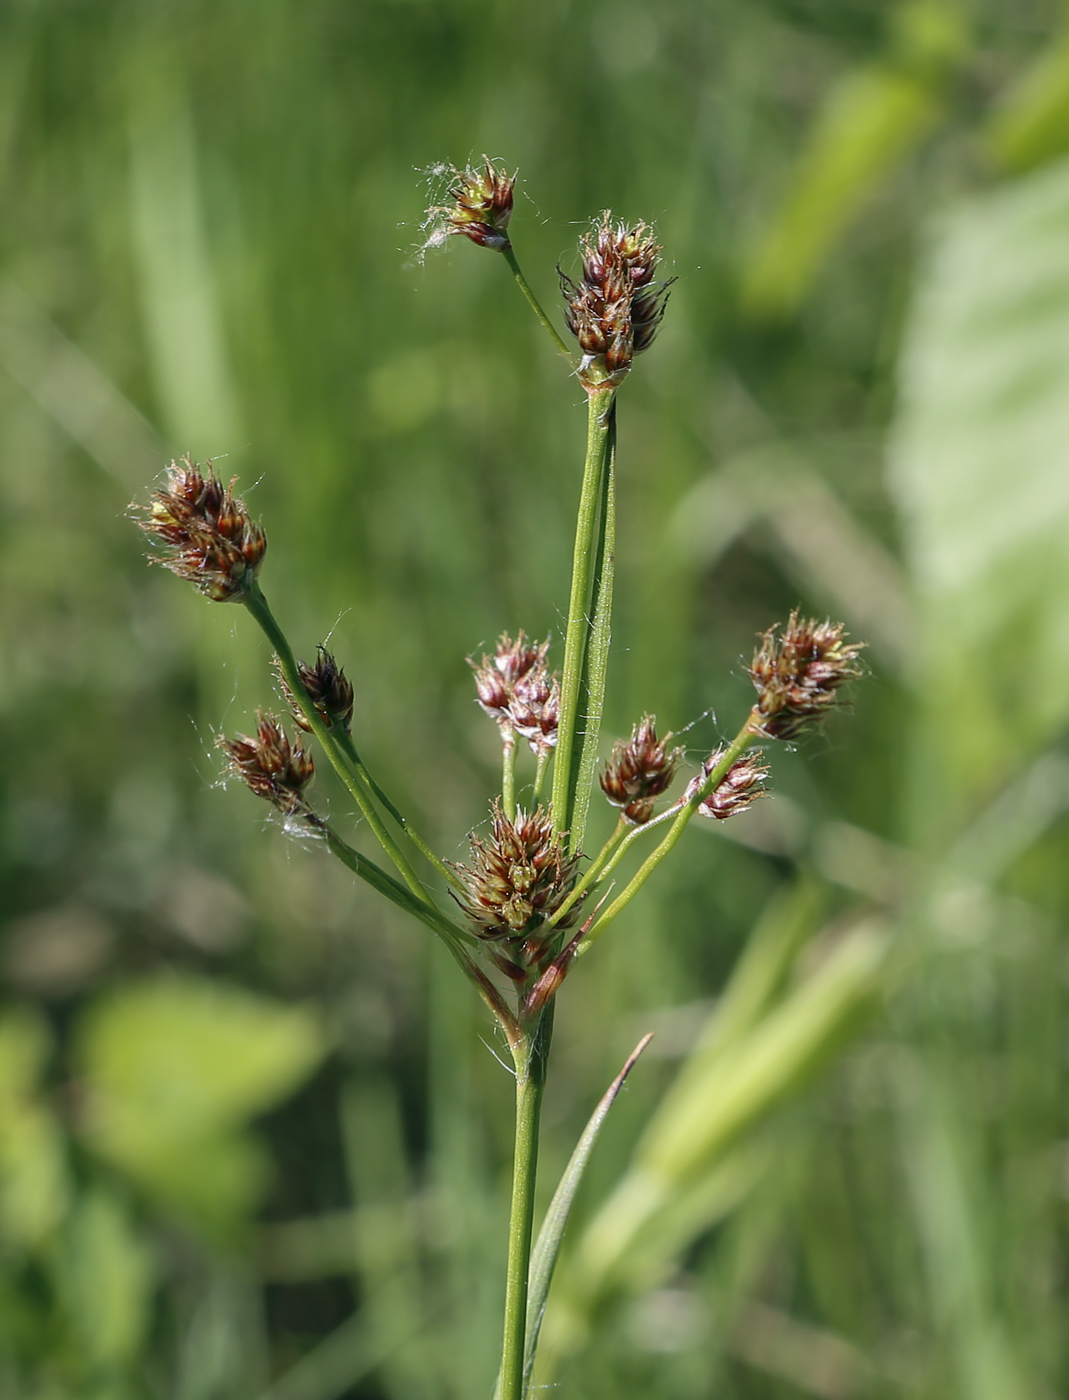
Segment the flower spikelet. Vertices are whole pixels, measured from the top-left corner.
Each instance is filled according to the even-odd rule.
[[[301,682],[313,704],[327,727],[348,734],[354,706],[354,694],[353,687],[329,650],[321,644],[317,649],[317,658],[314,667],[299,661],[297,667]],[[311,726],[292,692],[276,656],[276,668],[281,689],[289,705],[294,722],[305,732],[311,732]]]
[[[261,567],[267,544],[263,529],[251,519],[242,500],[233,495],[233,482],[226,488],[215,474],[210,461],[204,472],[189,455],[170,464],[166,487],[154,493],[147,507],[133,506],[144,515],[137,523],[162,550],[155,561],[194,584],[213,601],[242,601]]]
[[[559,688],[555,680],[548,676],[545,663],[550,641],[530,646],[522,628],[514,641],[506,634],[502,634],[493,657],[484,654],[480,664],[469,658],[475,677],[478,704],[498,725],[504,739],[509,740],[513,732],[520,732],[537,754],[554,747],[559,716]]]
[[[247,785],[254,794],[270,802],[287,815],[311,816],[311,811],[302,794],[314,775],[314,761],[299,738],[291,744],[276,716],[257,711],[257,732],[255,736],[239,735],[232,740],[220,734],[215,743],[229,756],[228,771]]]
[[[567,324],[585,355],[583,375],[592,382],[618,382],[627,374],[634,356],[649,347],[663,318],[671,282],[655,282],[661,249],[648,226],[641,222],[630,229],[621,223],[614,224],[607,211],[581,244],[582,275],[578,283],[560,272]]]
[[[549,675],[544,664],[540,662],[516,682],[509,706],[509,714],[516,732],[527,739],[532,751],[539,757],[547,756],[556,747],[560,712],[560,687],[558,677]]]
[[[762,761],[759,751],[750,750],[735,761],[712,790],[698,804],[695,814],[719,820],[725,820],[745,810],[760,797],[768,795],[763,783],[770,769]],[[689,783],[684,795],[684,803],[694,797],[723,759],[725,750],[722,745],[704,761],[701,772]]]
[[[751,716],[751,728],[765,737],[788,740],[797,737],[807,725],[820,720],[837,702],[837,692],[844,683],[862,674],[855,663],[864,643],[847,643],[844,624],[801,618],[794,609],[781,637],[774,626],[763,634],[748,671],[759,697]]]
[[[560,838],[553,830],[550,812],[540,807],[529,813],[517,809],[514,821],[509,819],[497,800],[491,808],[491,833],[485,838],[472,834],[470,864],[456,867],[468,890],[460,902],[478,937],[499,947],[502,955],[494,958],[500,968],[521,981],[530,967],[537,967],[548,951],[556,930],[539,933],[572,890],[580,857],[567,855]],[[558,926],[565,928],[577,912],[571,909]]]
[[[654,811],[656,799],[665,793],[671,784],[683,749],[668,750],[671,733],[661,740],[657,737],[655,716],[646,714],[633,728],[630,740],[615,742],[609,761],[600,776],[601,788],[611,804],[623,809],[623,815],[630,824],[642,825],[650,820]]]
[[[506,231],[513,211],[515,175],[509,176],[496,168],[488,158],[484,157],[482,168],[469,166],[462,170],[455,167],[436,167],[437,172],[450,176],[448,203],[435,206],[427,212],[431,229],[429,246],[437,246],[453,233],[465,236],[480,246],[502,251],[511,246]]]

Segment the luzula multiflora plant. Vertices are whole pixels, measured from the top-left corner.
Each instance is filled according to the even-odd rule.
[[[428,246],[458,234],[502,256],[588,397],[588,425],[561,674],[549,670],[550,642],[503,635],[493,654],[472,662],[477,702],[499,730],[502,746],[502,791],[492,799],[488,828],[472,836],[469,862],[455,865],[438,857],[376,782],[352,740],[353,687],[328,650],[320,645],[314,664],[297,661],[259,586],[267,539],[232,488],[188,458],[171,464],[166,481],[139,513],[140,524],[157,548],[154,558],[215,601],[240,604],[254,617],[272,645],[282,693],[301,735],[290,740],[277,716],[260,712],[255,736],[220,737],[229,772],[280,811],[287,826],[315,836],[353,872],[440,936],[497,1021],[514,1059],[517,1093],[516,1143],[499,1397],[520,1400],[528,1391],[540,1319],[568,1206],[552,1209],[532,1253],[533,1198],[540,1108],[551,1038],[554,998],[574,961],[592,948],[672,850],[693,817],[730,820],[765,792],[764,745],[796,738],[838,706],[842,684],[857,676],[860,644],[847,641],[841,624],[791,617],[762,635],[748,669],[757,697],[736,736],[707,755],[677,797],[670,794],[685,752],[645,714],[599,769],[599,737],[608,662],[615,531],[616,397],[638,354],[650,348],[665,311],[670,283],[657,279],[661,249],[644,223],[630,227],[604,212],[582,242],[580,277],[561,275],[565,325],[579,345],[574,355],[535,298],[520,270],[509,234],[515,182],[488,161],[479,169],[451,170],[448,200],[430,211]],[[347,843],[310,803],[313,760],[307,737],[312,735],[352,796],[394,873]],[[583,847],[589,801],[597,787],[620,814],[609,840],[590,858]],[[518,753],[525,743],[535,757],[532,798],[527,810],[516,806],[514,777]],[[568,1202],[592,1141],[588,1130],[556,1198]],[[620,1086],[633,1056],[596,1111],[595,1126]],[[619,869],[643,842],[647,850],[628,875]]]

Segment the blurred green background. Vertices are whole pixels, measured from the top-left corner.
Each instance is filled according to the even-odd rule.
[[[869,675],[822,735],[774,757],[776,796],[724,830],[698,829],[563,991],[543,1157],[546,1198],[588,1113],[642,1031],[658,1034],[610,1119],[577,1207],[545,1333],[544,1379],[572,1397],[1045,1400],[1069,1389],[1066,1070],[1069,581],[1069,26],[1050,1],[726,0],[517,5],[481,0],[5,0],[0,9],[0,882],[0,1392],[23,1400],[469,1400],[492,1387],[502,1295],[512,1096],[483,1012],[430,938],[278,827],[245,791],[221,789],[214,733],[244,729],[274,696],[266,651],[247,618],[148,568],[125,506],[186,449],[236,476],[271,538],[263,585],[300,655],[327,636],[357,686],[357,741],[381,781],[452,859],[498,783],[495,731],[474,705],[466,658],[507,630],[560,636],[584,431],[581,397],[496,258],[463,242],[418,258],[429,166],[490,153],[521,172],[513,231],[521,262],[548,305],[587,219],[602,209],[655,221],[675,283],[664,330],[621,394],[618,601],[605,744],[649,708],[700,757],[745,714],[752,637],[798,603],[868,639]],[[322,771],[317,801],[353,831],[347,797]]]

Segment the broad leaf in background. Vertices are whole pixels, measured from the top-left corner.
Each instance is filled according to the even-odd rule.
[[[900,411],[892,442],[890,484],[902,512],[906,553],[918,603],[919,631],[913,678],[924,712],[917,772],[918,826],[947,831],[1054,736],[1069,714],[1069,358],[1069,163],[1059,163],[1005,189],[967,202],[942,220],[921,274],[903,356]]]
[[[0,1021],[0,1242],[5,1250],[18,1254],[47,1240],[67,1210],[70,1189],[62,1133],[54,1117],[39,1097],[39,1083],[51,1050],[49,1029],[43,1018],[27,1009],[9,1010]]]
[[[258,1144],[243,1129],[248,1120],[286,1098],[316,1066],[324,1053],[324,1041],[313,1014],[302,1008],[287,1008],[259,996],[217,982],[186,977],[159,979],[127,986],[91,1008],[82,1027],[82,1063],[88,1082],[87,1135],[94,1148],[159,1202],[209,1228],[226,1230],[239,1224],[256,1201],[265,1179],[266,1165]]]
[[[946,4],[921,2],[902,5],[892,19],[892,48],[885,62],[853,70],[833,89],[816,122],[783,205],[744,271],[743,297],[750,310],[759,315],[791,314],[803,299],[830,250],[868,195],[935,125],[942,114],[942,93],[953,64],[967,44],[966,32],[956,11]]]

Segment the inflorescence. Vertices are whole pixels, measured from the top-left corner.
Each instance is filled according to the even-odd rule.
[[[133,511],[142,513],[137,523],[160,549],[154,560],[195,585],[213,601],[243,601],[259,571],[268,545],[262,527],[251,520],[243,501],[233,495],[233,481],[226,488],[215,474],[211,461],[204,472],[189,455],[170,463],[166,486],[154,493],[147,507],[132,506]]]
[[[511,821],[496,800],[492,808],[491,834],[487,839],[472,834],[470,865],[456,866],[467,890],[460,902],[478,937],[489,944],[494,964],[515,982],[525,984],[532,970],[541,972],[555,940],[556,930],[565,928],[574,920],[576,905],[552,928],[545,927],[573,889],[580,857],[568,857],[560,838],[554,833],[550,812],[540,807],[530,813],[519,810]]]
[[[254,794],[268,801],[287,816],[299,815],[308,818],[313,816],[303,794],[314,776],[314,761],[299,737],[292,744],[275,715],[258,711],[256,736],[239,735],[232,740],[220,734],[215,742],[228,756],[228,772],[246,784]]]
[[[638,825],[647,824],[654,814],[656,799],[662,796],[671,785],[683,748],[668,749],[671,733],[662,740],[657,738],[655,717],[647,714],[634,727],[630,739],[614,743],[611,757],[600,776],[600,785],[608,801],[614,806],[619,807],[628,823]]]
[[[475,674],[477,700],[480,706],[497,724],[505,742],[510,742],[514,733],[526,739],[534,753],[540,757],[547,756],[556,746],[560,706],[559,680],[556,675],[550,675],[545,664],[550,641],[529,646],[522,628],[514,641],[503,633],[493,656],[484,655],[480,664],[468,658]]]
[[[568,328],[576,338],[584,356],[579,378],[595,383],[619,383],[631,368],[633,357],[650,347],[664,315],[671,282],[655,282],[661,248],[644,222],[629,228],[613,221],[607,210],[582,243],[582,274],[578,283],[559,270]]]
[[[781,637],[774,626],[763,634],[748,671],[759,697],[751,717],[753,732],[769,739],[794,740],[808,725],[825,717],[837,701],[837,693],[843,684],[862,675],[856,661],[864,643],[846,643],[844,624],[801,618],[794,609]]]
[[[295,661],[255,582],[266,552],[266,535],[208,462],[203,470],[189,455],[171,463],[165,483],[138,512],[138,523],[158,549],[154,559],[216,601],[243,601],[256,616],[281,655],[275,658],[283,693],[299,730],[316,732],[415,897],[420,914],[440,930],[443,917],[366,803],[377,797],[452,885],[470,931],[453,924],[458,938],[483,944],[494,966],[517,986],[521,1017],[534,1014],[553,995],[599,908],[567,944],[563,935],[629,846],[649,828],[675,820],[658,851],[665,853],[690,815],[725,820],[744,811],[764,794],[768,770],[759,747],[763,740],[793,740],[837,706],[842,685],[860,675],[857,659],[863,644],[848,642],[843,624],[802,618],[796,608],[784,628],[761,633],[748,671],[758,696],[738,737],[708,755],[681,795],[657,812],[658,801],[668,794],[685,750],[657,736],[655,716],[643,714],[628,739],[617,741],[599,776],[602,793],[622,813],[616,831],[579,881],[580,853],[570,854],[550,806],[537,805],[548,761],[557,747],[562,702],[560,679],[547,665],[550,644],[502,634],[492,655],[471,659],[478,704],[497,726],[504,746],[503,797],[492,804],[489,836],[472,835],[470,863],[456,866],[435,856],[368,777],[350,739],[354,689],[329,650],[320,645],[314,665]],[[646,223],[628,227],[605,212],[581,241],[581,278],[560,274],[567,324],[582,352],[575,371],[590,395],[613,390],[630,370],[634,356],[649,347],[663,318],[671,282],[657,280],[661,249]],[[315,768],[303,737],[291,741],[274,715],[258,711],[256,734],[216,740],[227,756],[229,772],[282,812],[326,833],[336,854],[362,861],[314,814],[305,796]],[[504,254],[520,278],[507,232],[512,213],[515,181],[486,158],[481,167],[441,167],[450,180],[448,201],[429,210],[432,244],[457,233]],[[529,810],[513,809],[516,736],[526,740],[539,762]],[[599,929],[645,877],[641,870],[600,922]],[[377,887],[409,896],[379,871]],[[469,962],[465,967],[485,992],[488,979]],[[524,282],[522,286],[544,324],[549,324]],[[497,992],[488,998],[498,1012],[503,1006]]]

